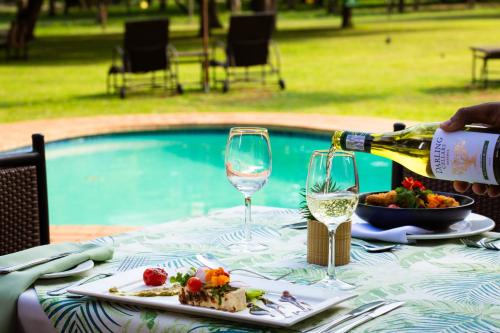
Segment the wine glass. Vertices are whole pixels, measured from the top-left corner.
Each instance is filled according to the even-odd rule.
[[[252,251],[264,250],[268,247],[263,244],[252,243],[251,232],[251,196],[266,184],[271,173],[272,165],[272,158],[269,135],[267,129],[263,128],[249,127],[237,127],[231,128],[226,146],[225,161],[226,174],[230,183],[245,196],[245,209],[244,240],[239,243],[231,244],[230,247],[235,247],[235,250]]]
[[[358,202],[359,184],[354,154],[349,152],[339,151],[318,150],[313,152],[310,161],[307,179],[306,190],[306,198],[308,207],[315,219],[327,226],[329,238],[329,251],[327,275],[321,282],[331,288],[344,290],[354,288],[354,286],[341,281],[336,278],[335,269],[335,232],[339,225],[347,221],[353,213]]]

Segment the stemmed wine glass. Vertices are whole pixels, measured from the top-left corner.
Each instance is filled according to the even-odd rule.
[[[315,219],[327,226],[329,237],[329,251],[327,275],[321,282],[331,288],[346,290],[354,288],[354,286],[341,281],[336,278],[335,269],[335,232],[339,225],[347,221],[352,215],[358,202],[359,184],[354,154],[349,152],[339,151],[317,150],[312,153],[309,166],[306,188],[306,198],[308,207]]]
[[[272,158],[269,135],[267,129],[263,128],[249,127],[237,127],[231,128],[226,146],[225,161],[226,174],[231,184],[244,195],[245,201],[245,211],[244,240],[239,243],[229,245],[236,250],[251,251],[265,250],[268,247],[263,244],[252,243],[251,232],[251,196],[266,184],[271,173],[272,165]]]

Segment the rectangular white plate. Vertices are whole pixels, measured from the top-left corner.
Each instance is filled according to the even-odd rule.
[[[346,300],[356,297],[355,293],[343,291],[330,291],[322,287],[298,285],[283,281],[274,281],[234,274],[231,274],[231,282],[238,281],[252,288],[262,289],[266,291],[266,298],[284,306],[284,312],[290,316],[286,318],[273,310],[268,308],[275,316],[265,315],[258,316],[250,314],[248,309],[238,312],[232,313],[213,309],[180,304],[178,296],[160,297],[150,297],[120,296],[109,293],[109,288],[116,287],[121,291],[132,292],[152,288],[145,285],[142,279],[144,268],[139,268],[69,289],[72,293],[90,296],[110,301],[125,303],[177,312],[248,323],[259,325],[279,327],[288,327],[317,314],[329,308]],[[278,302],[278,298],[284,290],[287,290],[298,299],[308,303],[314,309],[306,312],[292,313],[300,309],[289,303]],[[169,277],[175,275],[177,270],[167,270]],[[258,305],[265,308],[262,304]]]

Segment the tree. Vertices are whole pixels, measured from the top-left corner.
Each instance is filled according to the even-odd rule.
[[[29,0],[25,5],[20,1],[18,3],[18,10],[16,18],[16,21],[21,22],[26,22],[26,36],[28,40],[34,40],[34,31],[37,19],[40,13],[43,2],[43,0]]]
[[[215,0],[207,0],[208,2],[208,29],[209,35],[212,28],[222,28],[222,25],[218,16],[218,12],[217,5]],[[198,1],[200,14],[200,36],[203,36],[203,30],[204,24],[203,20],[204,16],[202,12],[202,6],[203,8],[201,1]]]
[[[345,29],[346,28],[351,28],[353,27],[352,16],[352,8],[350,4],[347,0],[343,0],[342,5],[341,11],[342,19],[341,28]]]

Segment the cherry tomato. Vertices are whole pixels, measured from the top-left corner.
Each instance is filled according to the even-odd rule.
[[[186,287],[189,292],[194,293],[199,292],[201,289],[203,284],[201,280],[197,277],[190,277],[187,282]]]
[[[166,282],[168,275],[162,268],[148,268],[144,271],[143,275],[143,279],[145,284],[149,286],[158,286],[162,285]]]

